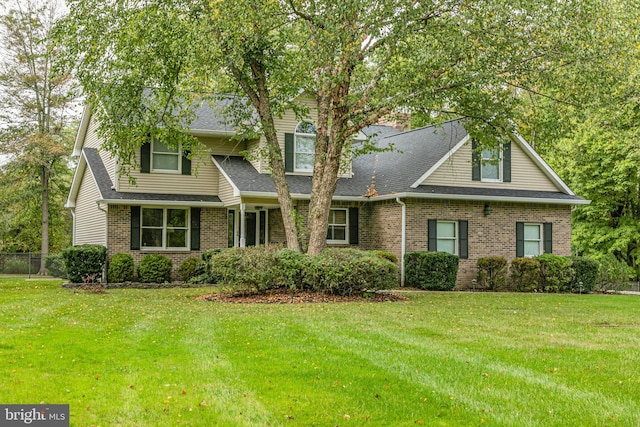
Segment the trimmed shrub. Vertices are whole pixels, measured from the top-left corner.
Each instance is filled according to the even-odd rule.
[[[398,262],[398,257],[394,254],[390,252],[386,251],[378,250],[371,250],[369,252],[377,256],[390,261],[397,264]]]
[[[303,289],[303,283],[304,275],[308,265],[308,256],[299,252],[285,248],[279,250],[275,253],[276,261],[279,271],[279,276],[277,281],[280,286],[292,289]]]
[[[572,266],[572,260],[568,257],[561,256],[550,254],[543,254],[536,257],[540,263],[540,277],[539,290],[546,292],[563,292],[570,291],[571,280],[574,275],[574,270]]]
[[[275,248],[265,247],[247,247],[245,248],[231,248],[220,252],[209,259],[208,273],[211,280],[215,283],[223,284],[235,291],[248,293],[257,292],[265,292],[280,286],[280,273],[278,268]]]
[[[50,275],[60,278],[67,279],[66,269],[65,268],[63,256],[60,254],[51,254],[46,256],[45,262],[45,266],[48,271]]]
[[[510,270],[510,283],[512,288],[519,292],[531,292],[538,291],[540,279],[540,262],[535,258],[516,258],[511,261]]]
[[[507,277],[508,265],[506,259],[503,257],[487,257],[483,258],[479,258],[477,261],[478,272],[477,277],[478,285],[482,288],[493,291],[504,289],[507,285]]]
[[[573,292],[583,292],[588,293],[594,290],[598,278],[599,262],[591,258],[575,256],[571,258],[574,275],[571,282],[571,288]],[[580,284],[580,283],[582,283],[582,288]]]
[[[74,283],[89,283],[98,282],[102,276],[106,261],[107,251],[106,247],[98,245],[82,245],[69,247],[63,250],[62,255],[69,280]]]
[[[214,248],[216,249],[211,249],[203,251],[201,255],[202,260],[206,262],[209,262],[212,257],[216,255],[225,250],[227,249],[225,248]]]
[[[613,289],[618,289],[620,285],[625,284],[629,281],[630,275],[630,268],[625,262],[618,259],[612,254],[607,254],[594,257],[599,263],[598,275],[596,282],[596,289],[600,290]]]
[[[191,257],[185,259],[181,264],[178,270],[184,281],[188,281],[193,278],[197,276],[201,273],[199,270],[199,264],[201,261],[199,258]]]
[[[459,259],[457,256],[442,252],[410,252],[405,254],[405,284],[410,287],[415,287],[428,290],[450,290],[454,288],[456,283]]]
[[[139,281],[143,283],[163,283],[171,281],[171,273],[173,264],[171,260],[165,256],[160,254],[146,254],[141,260],[138,269],[138,273]]]
[[[305,288],[320,292],[341,295],[349,295],[361,293],[366,290],[374,290],[389,289],[398,285],[398,266],[394,263],[371,252],[348,248],[330,248],[323,251],[320,255],[308,258],[304,279]]]
[[[121,283],[131,281],[133,280],[134,272],[134,260],[132,255],[124,253],[115,253],[112,257],[109,263],[107,279],[110,283]]]

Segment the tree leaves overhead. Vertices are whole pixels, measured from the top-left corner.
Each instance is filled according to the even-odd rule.
[[[290,202],[282,162],[282,155],[272,119],[293,108],[301,119],[308,111],[295,100],[301,93],[316,97],[318,111],[317,136],[309,226],[310,246],[315,253],[324,246],[328,211],[344,151],[350,149],[350,137],[394,111],[419,112],[426,117],[449,115],[468,117],[467,126],[472,136],[484,144],[493,144],[514,128],[514,120],[526,113],[524,93],[565,105],[579,105],[589,84],[604,84],[586,77],[585,69],[603,69],[610,51],[620,53],[617,43],[621,4],[590,0],[473,0],[469,1],[343,0],[214,0],[186,1],[76,0],[69,3],[70,15],[58,29],[58,38],[65,47],[66,63],[74,66],[85,93],[98,118],[105,148],[113,152],[126,165],[133,164],[135,152],[149,134],[190,148],[198,142],[182,130],[193,118],[194,106],[222,93],[239,94],[235,107],[228,110],[230,124],[240,129],[262,132],[284,217],[291,216],[285,205]],[[285,224],[288,236],[296,231]]]

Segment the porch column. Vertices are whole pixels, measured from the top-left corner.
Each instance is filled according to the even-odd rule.
[[[240,207],[240,219],[239,217],[240,225],[240,238],[239,245],[242,249],[246,246],[245,221],[245,204],[241,202]]]

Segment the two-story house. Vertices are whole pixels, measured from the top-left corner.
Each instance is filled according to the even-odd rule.
[[[571,206],[590,203],[575,195],[527,143],[517,135],[497,149],[476,150],[460,119],[441,124],[402,132],[388,126],[376,125],[364,129],[361,136],[374,136],[379,147],[393,146],[395,150],[368,154],[346,160],[334,195],[327,233],[327,244],[390,251],[402,259],[405,252],[423,250],[449,252],[460,256],[458,287],[469,286],[476,273],[476,259],[487,256],[504,256],[507,260],[549,252],[561,255],[571,254]],[[274,184],[265,161],[260,155],[261,139],[239,142],[231,139],[234,133],[219,116],[219,109],[202,105],[188,131],[202,142],[207,149],[190,160],[180,150],[153,140],[142,146],[138,154],[140,169],[131,172],[136,184],[119,171],[118,159],[103,150],[90,109],[85,109],[73,152],[79,159],[67,205],[73,213],[73,244],[100,244],[107,246],[109,257],[119,252],[131,253],[137,263],[146,253],[161,253],[173,259],[175,271],[185,258],[200,255],[204,249],[286,243]],[[307,216],[314,154],[315,133],[313,101],[308,100],[312,118],[299,122],[293,113],[285,114],[276,123],[285,159],[288,183],[297,212]],[[244,151],[253,153],[248,161],[241,155]]]

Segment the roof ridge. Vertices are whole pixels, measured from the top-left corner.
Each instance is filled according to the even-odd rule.
[[[434,128],[439,126],[457,121],[460,121],[464,119],[463,117],[457,117],[459,118],[452,119],[439,123],[420,127],[397,133],[398,134],[389,135],[382,138],[381,139],[391,138],[392,137],[396,137],[407,134],[413,132],[424,130],[430,128]]]

